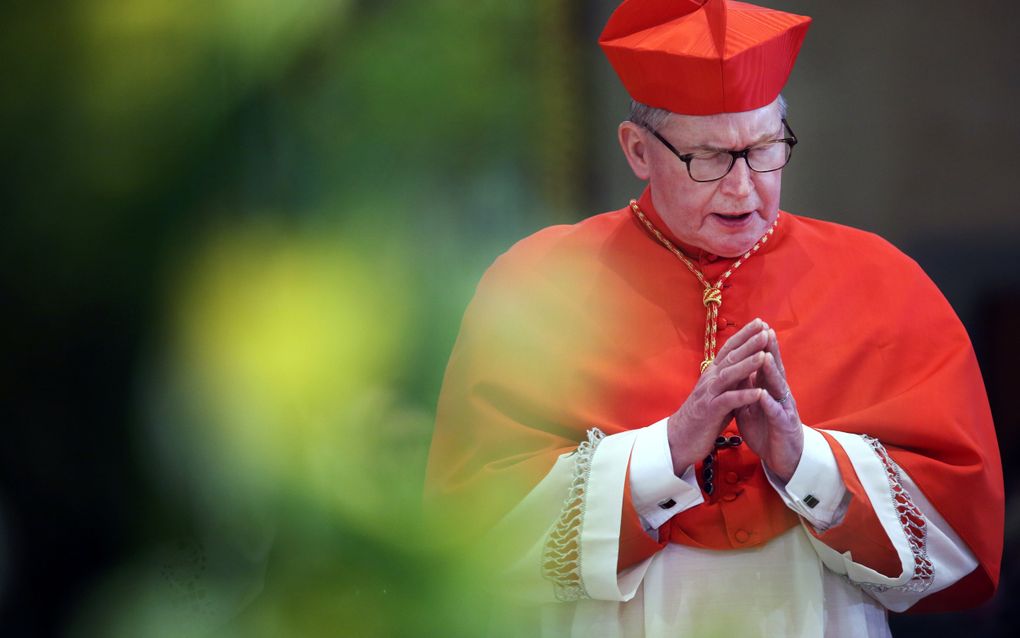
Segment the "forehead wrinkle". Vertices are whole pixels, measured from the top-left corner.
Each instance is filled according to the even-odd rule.
[[[727,145],[728,144],[718,145],[711,142],[707,142],[695,144],[687,144],[677,145],[681,148],[692,152],[699,151],[703,151],[724,152],[732,150],[740,150],[744,148],[749,148],[768,141],[779,139],[782,137],[782,123],[780,122],[775,131],[762,134],[745,146]]]

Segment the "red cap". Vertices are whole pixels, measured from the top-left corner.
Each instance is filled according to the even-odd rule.
[[[779,95],[793,67],[811,18],[728,0],[624,0],[610,18],[598,41],[631,97],[638,102],[677,113],[696,115],[749,111],[770,104]]]

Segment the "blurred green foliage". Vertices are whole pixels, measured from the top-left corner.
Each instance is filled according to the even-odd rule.
[[[99,460],[135,482],[126,517],[101,528],[124,540],[64,602],[63,631],[72,636],[475,636],[486,621],[480,591],[464,585],[479,578],[424,531],[418,515],[434,402],[460,315],[483,268],[513,241],[552,219],[571,219],[574,129],[582,116],[572,102],[577,83],[565,2],[282,0],[58,0],[48,3],[14,2],[7,8],[0,57],[13,62],[0,111],[5,203],[3,250],[32,276],[11,277],[4,287],[25,315],[87,330],[99,347],[120,352],[133,373],[111,392],[124,407],[119,420],[89,422],[92,432],[121,440],[129,459],[98,448]],[[67,331],[47,347],[69,346],[81,332]],[[58,480],[73,484],[75,467]]]

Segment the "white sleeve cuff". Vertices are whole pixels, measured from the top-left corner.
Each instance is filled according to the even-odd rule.
[[[674,474],[667,433],[667,418],[638,431],[630,460],[630,485],[633,504],[647,530],[656,529],[673,516],[705,501],[696,479],[693,465],[689,466],[680,479]]]
[[[836,460],[831,449],[823,436],[813,429],[803,425],[804,440],[802,456],[792,477],[784,486],[779,478],[774,475],[766,468],[766,475],[773,487],[788,507],[812,524],[815,529],[821,532],[840,522],[846,510],[847,505],[844,501],[847,494]]]

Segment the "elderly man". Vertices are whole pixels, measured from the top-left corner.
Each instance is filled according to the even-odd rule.
[[[979,371],[966,333],[940,293],[914,262],[875,235],[780,211],[781,177],[797,142],[780,96],[810,19],[724,0],[627,0],[613,13],[600,42],[635,102],[618,138],[631,168],[648,186],[640,198],[619,210],[539,232],[515,245],[488,270],[469,309],[447,371],[429,466],[428,500],[491,554],[505,591],[530,604],[538,624],[550,635],[666,636],[681,635],[888,635],[887,610],[961,608],[989,598],[997,583],[1003,525],[1002,480],[996,442]]]

